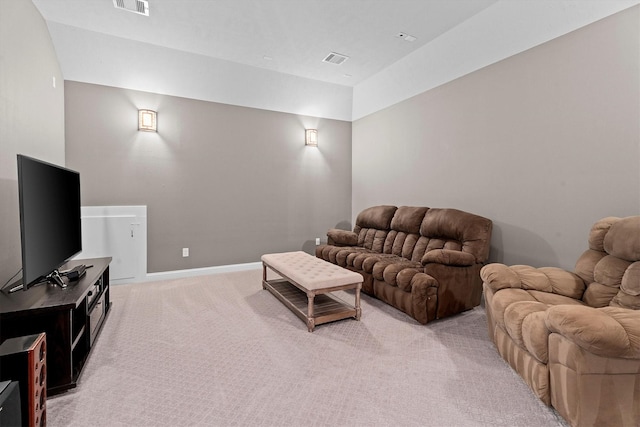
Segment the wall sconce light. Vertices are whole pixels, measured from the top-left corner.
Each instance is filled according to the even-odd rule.
[[[138,130],[141,131],[157,132],[157,112],[150,110],[142,109],[138,110],[139,114],[139,125]]]
[[[316,146],[317,148],[318,142],[318,131],[315,129],[306,129],[305,132],[305,145],[310,146]]]

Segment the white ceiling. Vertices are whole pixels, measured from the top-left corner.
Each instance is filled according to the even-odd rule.
[[[391,65],[492,5],[498,0],[149,0],[150,17],[147,17],[115,8],[112,0],[32,0],[46,21],[129,40],[140,42],[335,84],[353,86]],[[349,60],[340,65],[326,64],[321,60],[333,51],[349,56]],[[395,36],[400,32],[405,32],[417,38],[415,42],[408,42]],[[139,48],[139,43],[133,43],[132,48]]]
[[[141,99],[133,102],[151,108],[148,94],[167,95],[314,117],[353,121],[575,30],[629,7],[640,4],[640,0],[149,0],[151,16],[147,17],[114,8],[113,0],[31,0],[46,20],[64,80],[135,90]],[[322,60],[331,50],[351,57],[341,65],[325,64]],[[396,37],[400,31],[418,38],[413,43]]]

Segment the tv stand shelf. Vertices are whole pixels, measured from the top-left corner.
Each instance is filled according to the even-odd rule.
[[[111,306],[109,295],[109,267],[111,257],[80,260],[72,260],[61,268],[69,269],[80,264],[93,265],[77,282],[69,282],[65,277],[66,288],[61,288],[57,285],[46,283],[39,284],[27,290],[10,293],[6,291],[0,292],[0,343],[6,339],[45,332],[47,345],[47,395],[51,396],[75,387],[85,363],[106,318]]]

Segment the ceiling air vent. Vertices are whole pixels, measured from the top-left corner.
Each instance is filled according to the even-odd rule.
[[[349,57],[338,53],[332,52],[329,55],[323,59],[323,62],[339,65],[346,61]]]
[[[114,6],[118,9],[126,10],[135,13],[147,16],[149,16],[149,8],[148,1],[144,0],[113,0]]]

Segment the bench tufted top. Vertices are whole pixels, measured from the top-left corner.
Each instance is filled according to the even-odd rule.
[[[314,290],[363,282],[363,276],[360,274],[335,265],[301,251],[280,253],[264,254],[261,258],[262,262],[276,270],[303,287],[309,290]]]

